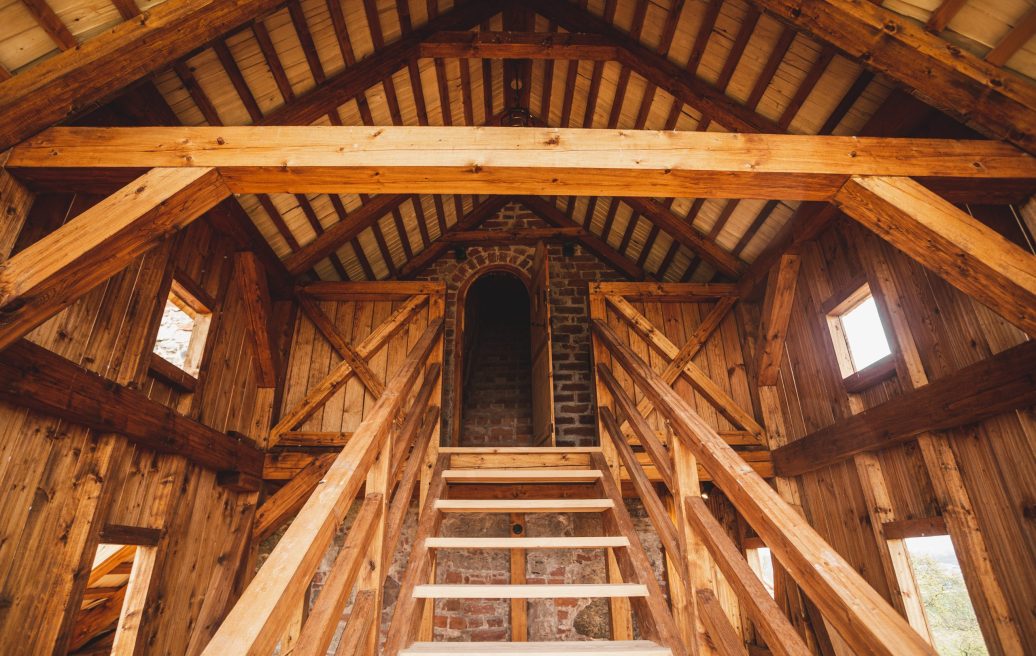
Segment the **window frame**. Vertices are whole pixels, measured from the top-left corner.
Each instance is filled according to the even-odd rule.
[[[155,342],[152,346],[150,373],[170,385],[185,392],[193,392],[196,387],[205,355],[210,330],[215,312],[215,302],[198,285],[182,274],[176,272],[171,281],[170,288],[164,298],[165,302],[171,302],[192,319],[193,325],[184,364],[180,366],[172,362],[155,352],[154,348],[157,343],[157,328]]]
[[[834,296],[824,304],[823,309],[831,338],[839,373],[848,392],[859,393],[885,380],[895,374],[895,355],[896,349],[894,336],[891,332],[887,317],[877,295],[872,292],[869,282],[865,279],[855,279],[847,291]],[[857,367],[842,320],[843,316],[856,308],[869,299],[874,300],[881,326],[890,352],[885,356],[863,367]]]

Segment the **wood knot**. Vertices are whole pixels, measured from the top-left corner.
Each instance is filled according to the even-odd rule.
[[[220,136],[216,138],[216,143],[219,145],[225,145],[225,141],[223,137]]]
[[[545,141],[545,145],[555,146],[559,145],[560,141],[560,135],[554,135]]]
[[[887,21],[883,26],[884,31],[890,34],[894,34],[899,31],[899,27],[897,23],[893,21]]]

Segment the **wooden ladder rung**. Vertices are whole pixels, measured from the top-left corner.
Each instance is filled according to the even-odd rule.
[[[517,483],[524,482],[537,483],[541,482],[560,483],[596,482],[601,476],[601,471],[594,469],[530,468],[528,469],[451,469],[443,472],[443,477],[449,482],[480,483]]]
[[[477,585],[453,584],[429,584],[416,586],[414,592],[415,598],[495,599],[582,598],[631,597],[645,597],[648,593],[646,585],[619,583],[617,584],[499,584]]]
[[[600,512],[614,508],[612,499],[545,499],[481,500],[441,499],[436,501],[435,508],[441,512],[523,513],[580,512]]]
[[[624,641],[594,641],[546,642],[472,642],[467,643],[453,642],[440,643],[428,642],[417,642],[400,652],[400,656],[495,656],[499,655],[512,656],[568,656],[572,654],[606,654],[610,656],[671,656],[671,650],[646,640]]]
[[[570,549],[628,547],[630,542],[626,536],[601,536],[599,537],[575,537],[499,538],[432,537],[426,540],[425,545],[431,549]]]

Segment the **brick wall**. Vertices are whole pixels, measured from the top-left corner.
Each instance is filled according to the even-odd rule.
[[[562,446],[584,446],[595,444],[595,429],[592,416],[593,403],[587,294],[589,282],[627,280],[624,276],[578,245],[573,256],[564,257],[560,243],[548,245],[552,293],[551,301],[554,375],[554,397],[558,444]],[[454,391],[454,349],[458,291],[467,282],[479,276],[485,268],[495,265],[509,265],[527,273],[531,271],[533,248],[524,246],[469,247],[464,262],[458,262],[451,251],[430,266],[418,278],[425,280],[444,281],[447,287],[445,336],[446,342],[444,384],[445,436],[453,436],[452,413],[456,398]],[[510,205],[482,225],[483,229],[549,227],[520,205]]]

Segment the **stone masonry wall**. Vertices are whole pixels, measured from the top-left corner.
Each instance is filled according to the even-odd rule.
[[[561,244],[550,244],[548,248],[551,280],[552,350],[554,369],[554,394],[557,440],[558,446],[586,446],[596,442],[593,418],[593,391],[587,297],[589,282],[625,280],[624,276],[578,245],[572,257],[564,257]],[[510,265],[528,273],[531,268],[534,248],[525,246],[469,247],[465,261],[458,262],[451,251],[442,257],[417,277],[424,280],[444,281],[447,285],[443,400],[444,414],[444,440],[453,435],[452,412],[456,397],[454,393],[454,345],[456,329],[458,291],[464,283],[478,276],[487,267],[500,264]],[[510,205],[482,225],[483,230],[550,227],[520,205]]]

